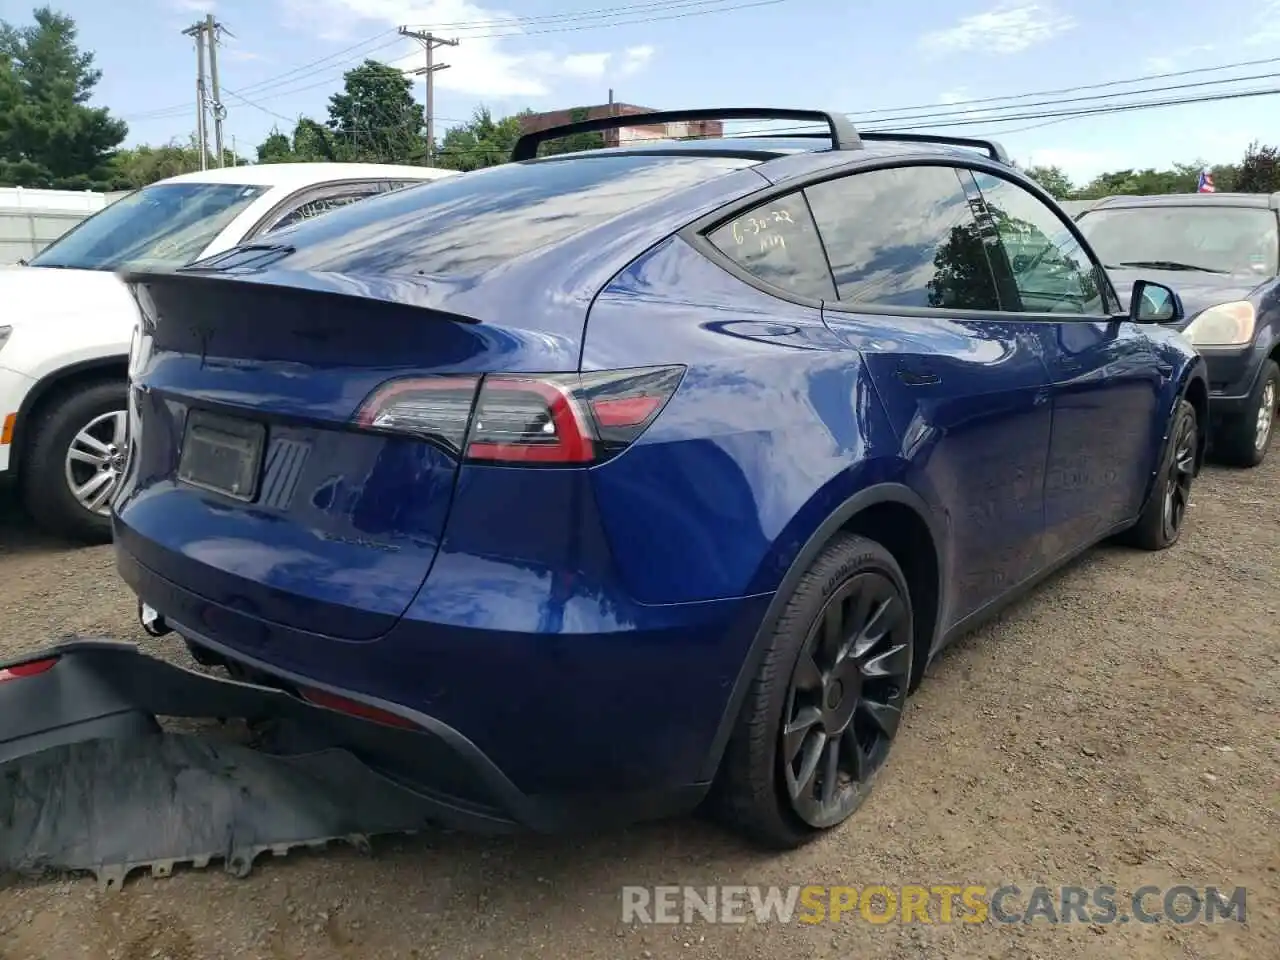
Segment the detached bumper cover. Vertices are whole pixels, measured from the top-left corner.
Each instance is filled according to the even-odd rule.
[[[432,824],[501,833],[518,825],[497,808],[439,793],[418,784],[444,766],[455,784],[469,777],[498,802],[511,785],[465,753],[465,739],[451,744],[443,731],[400,729],[314,706],[284,691],[207,676],[146,655],[133,645],[100,640],[67,643],[0,666],[0,867],[0,871],[91,870],[104,886],[117,885],[137,867],[165,876],[179,862],[202,866],[220,858],[232,874],[245,875],[259,854],[346,840],[363,847],[373,835],[412,832]],[[266,723],[268,737],[256,748],[210,736],[163,733],[156,716],[238,718]],[[33,674],[22,666],[56,659],[52,667]]]

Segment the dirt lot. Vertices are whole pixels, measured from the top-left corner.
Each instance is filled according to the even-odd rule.
[[[121,894],[100,894],[90,880],[11,881],[0,888],[0,955],[4,960],[413,957],[566,958],[884,958],[1030,960],[1057,958],[1260,958],[1280,956],[1280,516],[1280,456],[1252,474],[1211,469],[1196,487],[1192,526],[1174,551],[1155,556],[1111,548],[1095,551],[1006,615],[945,654],[915,698],[888,770],[854,822],[801,852],[772,858],[750,852],[701,821],[665,823],[583,841],[534,838],[486,840],[442,834],[376,845],[372,858],[344,850],[265,861],[243,882],[212,870],[133,880]],[[671,884],[923,884],[1114,885],[1123,897],[1143,884],[1247,887],[1247,923],[872,925],[853,914],[839,923],[645,926],[621,923],[621,886]],[[71,633],[147,640],[134,626],[132,602],[114,575],[109,549],[67,550],[7,518],[0,530],[0,656]]]

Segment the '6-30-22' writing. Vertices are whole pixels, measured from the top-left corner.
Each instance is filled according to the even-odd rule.
[[[794,226],[794,222],[789,212],[785,208],[765,211],[735,220],[732,224],[732,234],[736,244],[740,246],[752,240],[757,240],[761,250],[777,247],[786,248],[784,232],[788,226]]]

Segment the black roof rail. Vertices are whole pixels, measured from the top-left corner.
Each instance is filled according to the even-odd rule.
[[[709,108],[650,112],[592,119],[564,124],[524,134],[517,140],[510,157],[513,162],[535,159],[540,145],[546,141],[580,133],[588,133],[634,126],[663,125],[671,123],[719,120],[781,120],[824,124],[828,127],[832,150],[852,150],[861,148],[861,137],[851,121],[842,113],[808,109],[772,108]]]
[[[864,141],[891,141],[933,144],[975,148],[983,150],[991,159],[1004,164],[1011,164],[1011,158],[1003,146],[999,142],[983,139],[945,136],[914,133],[896,133],[884,131],[864,131],[859,134]]]

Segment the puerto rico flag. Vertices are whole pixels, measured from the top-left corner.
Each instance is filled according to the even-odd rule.
[[[1207,170],[1202,170],[1199,176],[1197,192],[1202,193],[1212,193],[1216,192],[1212,176]]]

